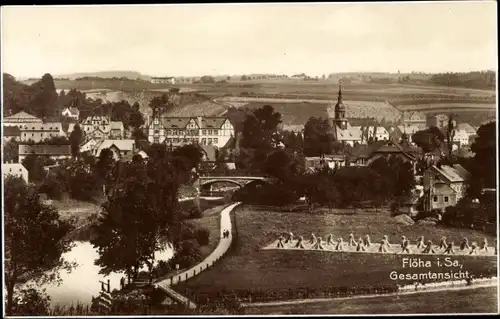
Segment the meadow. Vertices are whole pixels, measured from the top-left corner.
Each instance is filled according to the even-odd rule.
[[[230,106],[240,107],[247,105],[253,108],[268,104],[274,106],[283,116],[285,124],[304,124],[310,116],[325,116],[332,113],[331,108],[327,109],[328,105],[335,104],[338,92],[338,83],[334,81],[308,81],[292,80],[270,81],[232,81],[222,84],[152,84],[146,81],[137,81],[103,80],[99,81],[81,80],[77,81],[63,80],[55,80],[56,88],[61,89],[75,88],[88,91],[89,96],[112,102],[124,99],[130,103],[139,102],[141,110],[146,117],[152,114],[148,104],[154,96],[158,96],[172,88],[180,88],[181,100],[178,106],[166,114],[170,116],[222,116]],[[473,124],[477,126],[486,121],[495,117],[496,94],[494,90],[486,90],[441,86],[393,84],[350,83],[343,86],[343,94],[347,118],[375,118],[379,121],[397,122],[400,118],[400,111],[420,111],[427,114],[458,112],[465,122],[474,117]]]
[[[243,206],[234,212],[237,235],[237,242],[235,246],[217,266],[189,280],[174,287],[177,291],[202,301],[205,295],[222,294],[235,294],[244,299],[248,292],[263,294],[280,295],[289,300],[289,291],[307,289],[320,291],[331,287],[341,289],[348,287],[359,289],[369,289],[374,287],[384,289],[413,283],[406,280],[391,280],[389,274],[393,271],[412,273],[419,273],[431,271],[458,270],[440,268],[435,264],[436,256],[418,256],[423,260],[429,260],[433,265],[429,268],[403,269],[402,260],[405,256],[398,254],[368,254],[334,253],[323,251],[268,250],[261,249],[277,239],[280,234],[285,234],[291,231],[297,236],[302,235],[306,238],[312,233],[325,238],[327,234],[333,233],[335,237],[341,236],[346,240],[352,231],[357,238],[369,234],[374,242],[386,234],[392,242],[397,242],[402,234],[413,240],[422,235],[434,242],[445,236],[458,242],[465,236],[471,241],[479,242],[485,237],[492,243],[493,237],[471,230],[419,225],[406,226],[398,223],[388,212],[374,212],[357,210],[348,214],[344,211],[329,214],[289,213],[272,211],[255,207]],[[496,274],[496,257],[474,256],[454,256],[463,266],[462,270],[467,271],[477,277]]]
[[[480,288],[464,290],[458,290],[431,292],[425,292],[413,294],[396,296],[382,296],[369,298],[334,300],[303,304],[300,303],[294,304],[252,307],[245,308],[245,315],[291,315],[308,314],[312,315],[329,314],[416,314],[461,313],[496,313],[498,305],[498,290],[493,286],[492,288]]]

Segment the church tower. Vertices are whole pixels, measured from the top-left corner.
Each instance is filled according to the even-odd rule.
[[[345,117],[345,107],[343,103],[342,96],[342,85],[340,82],[339,87],[338,98],[337,102],[335,106],[335,121],[339,128],[344,129],[342,130],[347,129],[347,121]]]

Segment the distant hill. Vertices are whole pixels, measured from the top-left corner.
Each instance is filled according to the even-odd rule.
[[[54,79],[63,78],[73,79],[87,77],[111,78],[125,78],[134,79],[134,80],[138,78],[149,81],[152,76],[144,75],[135,71],[101,71],[97,72],[91,72],[73,73],[69,74],[53,75]]]

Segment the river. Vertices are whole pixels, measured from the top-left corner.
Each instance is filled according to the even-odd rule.
[[[75,242],[76,246],[62,256],[66,261],[77,262],[78,266],[69,273],[65,271],[60,272],[62,281],[60,285],[52,284],[47,284],[43,286],[50,297],[52,306],[58,304],[62,306],[80,303],[85,304],[90,304],[93,296],[97,296],[101,289],[101,285],[98,281],[105,281],[110,280],[110,289],[119,288],[120,277],[124,277],[124,273],[112,273],[108,276],[104,276],[99,273],[100,267],[93,264],[98,257],[98,251],[88,242]],[[168,248],[163,251],[160,251],[155,254],[155,261],[171,259],[173,254],[172,250]]]

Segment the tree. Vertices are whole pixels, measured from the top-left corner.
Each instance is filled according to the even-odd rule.
[[[116,163],[113,156],[113,152],[108,148],[102,150],[94,167],[94,172],[97,178],[100,182],[103,188],[103,194],[107,193],[106,191],[114,180],[115,174],[115,169]]]
[[[273,107],[269,105],[264,105],[264,106],[255,110],[249,115],[245,119],[242,132],[243,133],[241,146],[245,148],[251,148],[265,151],[275,148],[280,142],[278,131],[278,126],[281,122],[281,115],[279,112],[275,112]]]
[[[44,168],[46,166],[55,164],[55,161],[49,158],[42,156],[35,155],[30,154],[27,157],[23,159],[22,163],[24,167],[28,170],[29,176],[30,181],[35,182],[39,182],[43,181],[47,174]]]
[[[203,154],[201,148],[197,145],[191,144],[187,144],[181,146],[177,148],[172,152],[172,156],[180,159],[185,163],[184,170],[190,170],[193,168],[197,168],[200,164]]]
[[[325,154],[329,154],[332,152],[334,140],[334,136],[330,132],[330,127],[327,119],[311,117],[306,123],[304,129],[304,154],[307,156],[320,156]]]
[[[49,74],[44,74],[40,81],[33,83],[30,88],[34,94],[34,95],[29,104],[30,108],[38,117],[45,118],[58,114],[57,104],[58,95],[56,91],[54,82],[53,77]]]
[[[140,106],[138,102],[135,102],[133,106],[131,108],[128,119],[124,124],[127,128],[131,127],[136,129],[141,127],[145,123],[143,115],[140,111]]]
[[[496,188],[496,131],[496,122],[494,121],[480,127],[477,132],[477,136],[471,147],[471,151],[475,153],[471,165],[471,175],[469,189],[468,193],[477,198],[482,188]]]
[[[71,147],[71,151],[72,155],[74,158],[78,158],[80,153],[80,146],[83,141],[84,137],[84,134],[79,125],[80,124],[76,124],[73,130],[70,135],[69,139]]]
[[[450,114],[448,118],[448,123],[446,128],[446,132],[447,136],[446,136],[448,147],[448,158],[451,159],[452,157],[452,153],[453,149],[452,149],[454,134],[455,136],[455,130],[453,118],[452,114]]]
[[[73,198],[78,200],[87,201],[92,200],[97,193],[98,189],[97,185],[98,185],[97,181],[92,171],[92,167],[88,164],[83,161],[79,160],[77,161],[73,161],[69,163],[65,166],[66,178],[68,187],[69,195]]]
[[[99,252],[99,257],[94,264],[101,267],[100,273],[107,274],[114,271],[124,271],[129,279],[133,276],[137,276],[140,266],[147,265],[151,271],[154,260],[154,252],[170,243],[177,249],[180,241],[180,215],[177,200],[179,185],[173,168],[167,158],[152,158],[145,164],[136,161],[125,165],[121,177],[116,186],[117,190],[110,195],[107,202],[103,204],[103,211],[95,228],[96,237],[90,241]]]
[[[147,141],[148,139],[148,137],[146,133],[140,128],[134,128],[132,132],[132,137],[135,141],[136,145],[138,145],[138,142],[141,141]]]
[[[425,153],[433,151],[440,148],[441,145],[444,140],[444,136],[442,132],[436,127],[432,127],[427,129],[415,132],[412,136],[412,140],[417,146],[422,148]]]
[[[290,154],[283,150],[276,150],[267,156],[263,165],[263,171],[264,173],[276,178],[283,182],[286,182],[292,180],[294,176],[298,175],[298,170]]]
[[[200,80],[201,83],[215,83],[215,78],[212,76],[205,75],[201,77]]]
[[[19,291],[15,293],[15,303],[12,310],[12,315],[17,316],[27,316],[25,315],[34,316],[49,316],[50,301],[50,297],[46,294],[45,289],[41,290],[31,287],[27,287],[29,288],[24,288]]]
[[[58,211],[54,208],[41,203],[38,192],[34,188],[27,185],[22,179],[9,176],[4,181],[4,190],[5,264],[5,275],[7,296],[6,315],[12,315],[15,285],[25,281],[34,280],[40,285],[44,282],[51,282],[59,280],[59,270],[71,270],[76,264],[67,262],[60,256],[72,248],[71,241],[66,237],[72,229],[71,223],[60,219]]]
[[[4,162],[8,163],[11,162],[16,163],[18,162],[19,154],[19,142],[17,141],[13,138],[12,138],[4,144],[3,149],[4,158]]]

